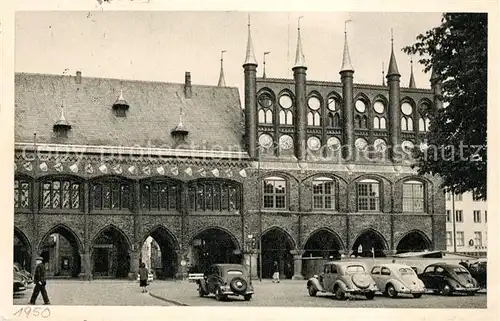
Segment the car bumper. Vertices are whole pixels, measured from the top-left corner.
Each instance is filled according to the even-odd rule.
[[[475,287],[465,288],[462,287],[458,288],[458,287],[454,289],[454,292],[461,293],[467,293],[476,292],[480,290],[480,288],[479,287]]]
[[[242,293],[236,293],[230,290],[227,290],[220,292],[224,295],[247,295],[252,294],[255,292],[253,291],[246,291]]]
[[[379,289],[372,288],[369,288],[365,289],[347,289],[345,292],[352,295],[364,295],[368,293],[372,293],[377,291]]]

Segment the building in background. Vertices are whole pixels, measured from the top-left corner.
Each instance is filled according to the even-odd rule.
[[[448,252],[456,252],[462,254],[481,257],[486,257],[487,253],[488,239],[487,217],[488,213],[487,201],[481,201],[476,198],[473,193],[458,194],[452,197],[452,193],[446,193],[446,248]]]
[[[244,107],[236,87],[225,87],[223,63],[218,87],[191,84],[191,73],[186,71],[184,84],[84,77],[80,72],[73,76],[16,74],[14,216],[15,258],[32,263],[44,248],[38,245],[56,233],[67,240],[82,263],[71,267],[71,274],[89,279],[93,277],[133,277],[138,268],[145,239],[151,237],[157,243],[142,255],[151,257],[151,266],[165,278],[182,277],[189,267],[204,271],[211,263],[243,263],[253,267],[252,276],[272,277],[275,261],[283,277],[299,279],[315,268],[317,260],[348,255],[380,257],[408,251],[445,250],[445,200],[437,179],[431,176],[419,176],[412,167],[412,148],[425,148],[425,137],[430,125],[427,114],[442,107],[439,76],[431,75],[431,90],[417,88],[412,71],[408,88],[402,88],[393,45],[387,48],[389,61],[386,76],[379,84],[357,84],[349,53],[347,32],[340,70],[332,70],[332,81],[307,80],[307,64],[303,52],[299,27],[293,79],[259,77],[249,23],[242,75],[245,81]]]

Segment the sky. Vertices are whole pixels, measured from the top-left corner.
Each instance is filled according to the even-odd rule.
[[[220,69],[221,50],[227,50],[224,54],[225,85],[237,87],[243,95],[243,68],[247,39],[247,22],[249,12],[237,11],[202,12],[132,11],[58,11],[41,12],[17,12],[15,23],[15,72],[59,74],[67,73],[74,75],[78,69],[85,76],[184,83],[184,71],[191,71],[192,84],[217,85]],[[403,46],[414,44],[416,36],[440,24],[441,13],[313,12],[250,12],[252,39],[258,63],[258,76],[262,75],[263,52],[271,52],[266,58],[266,77],[291,78],[297,40],[297,22],[299,16],[303,16],[300,23],[302,44],[307,66],[307,80],[340,81],[339,73],[343,51],[345,20],[352,20],[347,27],[351,60],[355,70],[354,83],[382,84],[382,63],[387,72],[391,46],[391,29],[393,29],[395,53],[401,77],[401,86],[408,86],[410,74],[410,57],[400,50]],[[429,88],[430,74],[423,74],[423,67],[417,63],[418,57],[414,57],[414,69],[417,88]]]

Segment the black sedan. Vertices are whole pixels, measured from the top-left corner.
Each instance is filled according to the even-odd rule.
[[[427,289],[443,295],[450,295],[453,293],[465,293],[472,296],[480,289],[477,282],[471,275],[467,269],[460,265],[444,263],[435,263],[426,267],[422,273],[418,275]]]

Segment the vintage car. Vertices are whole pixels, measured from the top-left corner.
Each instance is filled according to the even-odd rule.
[[[202,278],[196,280],[198,287],[199,296],[202,297],[210,294],[214,294],[217,301],[225,300],[229,296],[243,296],[244,300],[247,301],[251,300],[254,290],[250,277],[245,267],[240,264],[213,264],[208,270]]]
[[[427,289],[443,295],[450,295],[455,292],[458,293],[465,293],[472,296],[479,290],[478,282],[474,279],[466,268],[458,264],[440,263],[435,263],[428,266],[424,269],[423,273],[419,274],[419,277],[423,282]]]
[[[477,281],[480,288],[487,288],[487,262],[483,260],[479,260],[470,264],[468,267],[468,270],[474,279]]]
[[[21,266],[16,263],[14,263],[13,268],[15,273],[18,273],[21,278],[26,281],[27,284],[32,284],[33,282],[32,274],[22,268],[21,267]]]
[[[379,290],[373,279],[368,272],[368,269],[365,263],[358,261],[334,261],[332,262],[325,263],[323,271],[319,276],[314,276],[307,281],[307,288],[310,296],[316,296],[317,292],[333,293],[336,299],[342,300],[346,298],[346,295],[363,295],[370,300],[374,298],[375,292]]]
[[[14,269],[13,272],[13,292],[16,293],[21,292],[26,290],[27,282],[24,276],[20,273],[15,270],[17,269]]]
[[[397,297],[399,293],[404,294],[410,294],[419,299],[426,290],[424,284],[418,277],[414,270],[410,267],[402,264],[389,263],[387,264],[374,265],[371,271],[371,275],[378,287],[383,293],[386,296],[393,298]]]

